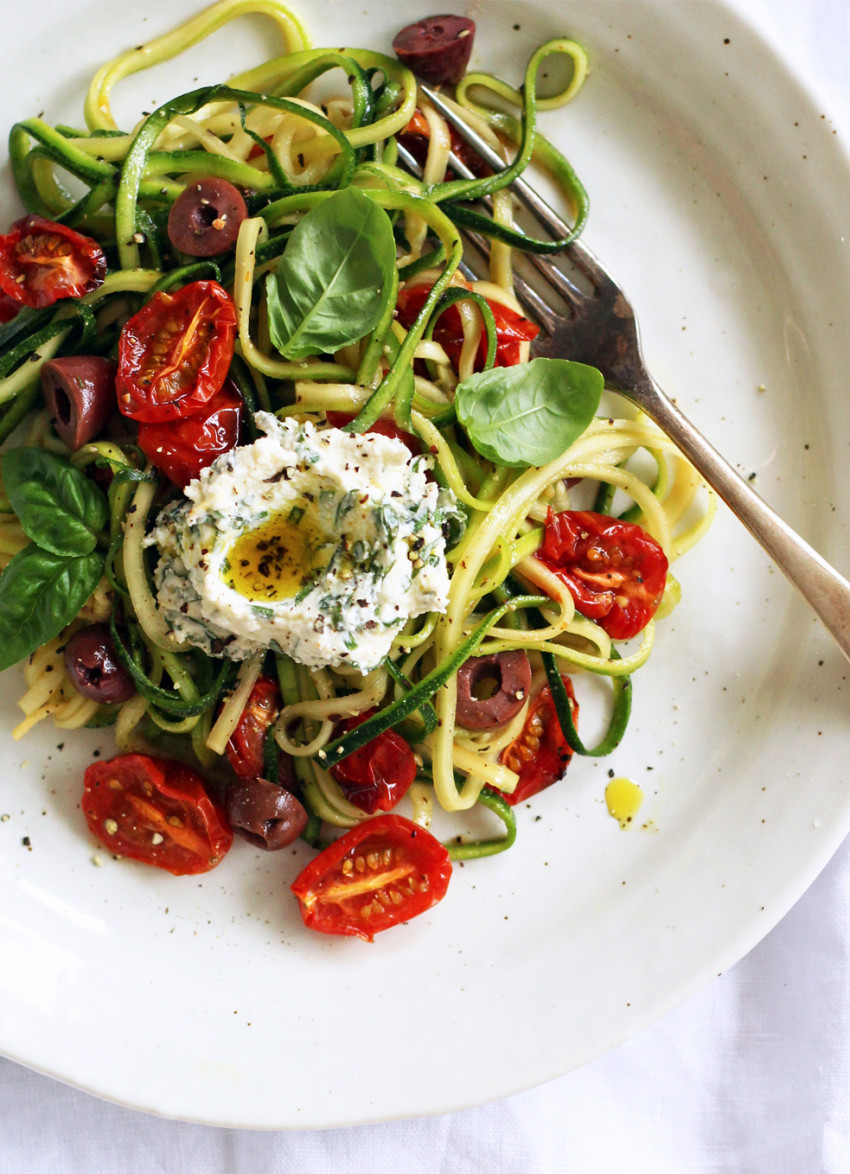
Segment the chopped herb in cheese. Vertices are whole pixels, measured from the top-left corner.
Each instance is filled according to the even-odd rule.
[[[400,441],[377,434],[355,435],[258,412],[256,420],[264,436],[219,458],[186,488],[186,498],[163,509],[148,540],[161,555],[155,573],[157,601],[177,638],[213,654],[239,660],[264,647],[284,652],[311,668],[349,663],[364,672],[383,661],[396,634],[412,616],[446,609],[449,584],[445,533],[458,534],[463,519],[452,494],[426,477],[431,458],[413,457]]]

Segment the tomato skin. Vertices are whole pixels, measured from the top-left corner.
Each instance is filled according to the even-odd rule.
[[[406,741],[393,730],[387,730],[331,768],[330,774],[339,784],[347,801],[371,815],[377,810],[389,811],[400,801],[414,780],[417,768],[412,749]],[[374,709],[342,721],[336,732],[337,737],[352,730],[374,713]]]
[[[4,293],[0,293],[0,325],[5,324],[13,320],[21,310],[22,304]]]
[[[126,416],[143,423],[159,423],[198,414],[223,385],[233,356],[236,327],[235,306],[227,293],[216,281],[195,281],[174,292],[158,292],[145,306],[128,320],[121,334],[116,388],[119,410]]]
[[[290,886],[299,900],[303,921],[307,927],[324,933],[357,937],[371,942],[375,934],[424,912],[439,902],[445,894],[451,875],[451,860],[445,847],[428,832],[402,816],[386,814],[366,820],[349,830],[308,864]]]
[[[0,237],[0,291],[20,305],[36,308],[48,307],[58,300],[73,297],[78,298],[98,288],[103,282],[106,272],[106,257],[97,242],[63,225],[35,215],[28,215],[16,221],[8,234]]]
[[[547,684],[532,701],[521,734],[501,753],[500,762],[519,774],[519,781],[514,792],[502,796],[513,807],[561,779],[574,754],[562,732],[553,701],[550,688]],[[567,692],[574,723],[577,722],[579,708],[575,698],[570,677],[562,676],[562,681]]]
[[[256,158],[265,157],[265,153],[263,149],[256,141],[249,151],[246,161],[251,162]],[[271,144],[273,140],[273,135],[265,136],[264,140],[267,144]]]
[[[234,837],[222,810],[207,794],[202,776],[190,767],[176,760],[138,754],[125,754],[108,761],[96,761],[85,771],[82,809],[91,832],[110,851],[179,875],[192,875],[208,871],[219,863],[231,846]]]
[[[391,420],[380,417],[373,425],[366,429],[366,433],[377,433],[391,439],[400,440],[414,456],[421,454],[422,450],[421,444],[416,436],[403,430]],[[327,411],[326,416],[328,425],[335,428],[341,428],[355,418],[352,414],[338,411]]]
[[[416,107],[409,122],[399,133],[399,137],[420,165],[424,165],[430,133],[430,127],[423,113]],[[449,126],[450,144],[451,150],[461,162],[465,164],[476,177],[481,178],[491,175],[492,171],[475,150],[462,139],[453,127]],[[450,167],[447,171],[447,177],[453,176],[454,172]]]
[[[226,755],[235,773],[242,778],[265,777],[264,747],[266,734],[269,728],[277,719],[282,707],[282,700],[278,684],[272,677],[260,675],[255,683],[238,723],[226,747]]]
[[[235,447],[239,441],[243,415],[244,402],[235,384],[227,379],[221,389],[206,402],[198,413],[184,418],[160,423],[139,423],[138,444],[150,462],[180,488],[184,488],[219,456]]]
[[[640,632],[656,612],[665,591],[668,561],[660,545],[640,526],[588,511],[566,511],[556,514],[549,508],[543,542],[535,556],[554,574],[566,584],[580,613],[597,621],[612,639],[626,640]]]
[[[486,299],[494,316],[497,342],[495,366],[513,366],[520,361],[522,343],[534,340],[540,328],[510,308],[498,302]],[[452,305],[440,315],[433,333],[433,340],[442,346],[457,371],[464,339],[460,315],[456,305]],[[399,322],[407,328],[411,325],[421,309],[432,287],[428,284],[418,283],[399,290],[397,306]],[[486,333],[482,332],[474,366],[476,370],[482,370],[486,360],[487,344]]]

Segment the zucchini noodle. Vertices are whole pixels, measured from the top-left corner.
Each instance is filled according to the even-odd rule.
[[[614,394],[616,413],[591,415],[553,457],[509,459],[478,418],[462,413],[467,389],[530,363],[535,332],[513,290],[513,271],[518,252],[556,252],[565,242],[540,241],[515,226],[510,182],[532,164],[543,168],[558,187],[574,237],[588,218],[587,194],[568,161],[537,129],[537,113],[569,103],[580,93],[588,72],[587,53],[571,38],[551,40],[532,54],[520,87],[475,71],[455,88],[453,104],[497,149],[505,166],[466,181],[450,171],[454,131],[418,92],[414,75],[396,59],[370,49],[314,48],[303,24],[278,0],[221,0],[170,32],[120,55],[97,71],[83,103],[84,129],[51,126],[40,116],[12,127],[9,156],[26,210],[97,239],[109,262],[104,280],[83,297],[29,310],[0,328],[0,438],[52,454],[100,485],[107,515],[90,528],[104,575],[83,607],[26,659],[18,739],[47,715],[62,729],[111,723],[121,751],[172,755],[199,766],[222,789],[234,778],[226,756],[261,677],[271,677],[282,698],[264,750],[270,769],[288,755],[300,798],[310,817],[308,840],[360,823],[369,813],[351,801],[337,766],[390,733],[407,742],[416,768],[408,799],[415,824],[432,828],[439,808],[455,813],[481,804],[505,824],[500,837],[450,844],[456,860],[502,851],[518,833],[510,805],[527,794],[526,761],[537,762],[543,700],[553,688],[555,736],[583,754],[566,698],[585,673],[610,678],[612,726],[597,751],[606,754],[623,734],[631,695],[630,676],[648,660],[657,623],[679,601],[679,583],[670,573],[639,627],[619,636],[595,601],[623,610],[635,585],[618,554],[600,587],[592,567],[570,577],[550,550],[557,519],[582,518],[601,517],[652,544],[665,569],[703,537],[716,500],[663,433]],[[115,357],[128,317],[196,281],[214,280],[224,287],[235,310],[235,352],[229,371],[245,420],[244,444],[258,437],[255,410],[356,435],[379,431],[419,453],[455,512],[442,524],[449,581],[446,606],[399,622],[383,662],[362,672],[350,663],[307,668],[272,641],[233,667],[219,638],[205,651],[182,640],[160,605],[150,535],[155,516],[181,496],[140,449],[136,424],[116,412],[105,434],[87,438],[72,454],[57,436],[41,396],[41,368],[55,356]],[[363,337],[291,358],[282,344],[273,281],[302,225],[348,189],[387,226],[396,253],[379,311]],[[175,96],[128,128],[117,125],[112,91],[126,77],[174,58],[242,15],[264,16],[280,43],[276,57],[226,81]],[[225,181],[241,190],[247,209],[229,250],[209,259],[182,254],[169,236],[169,211],[201,178]],[[135,688],[130,700],[103,703],[79,693],[63,652],[75,633],[90,624],[108,624],[118,659]],[[4,573],[31,547],[31,535],[0,486],[0,566]],[[477,727],[469,717],[507,689],[502,665],[527,663],[529,686],[515,689],[503,717]],[[537,96],[538,75],[557,58],[568,77],[559,93]],[[466,253],[463,232],[484,232],[491,246],[487,272]],[[399,138],[421,155],[421,179],[397,167]],[[497,665],[482,693],[469,692],[482,657]]]

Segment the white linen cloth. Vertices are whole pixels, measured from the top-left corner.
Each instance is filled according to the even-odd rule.
[[[99,1100],[0,1058],[0,1174],[263,1174],[267,1171],[356,1172],[550,1174],[848,1174],[850,1163],[850,847],[848,841],[800,902],[759,946],[721,978],[629,1042],[578,1071],[540,1087],[482,1107],[435,1118],[305,1133],[265,1133],[221,1129],[163,1120]],[[799,66],[821,89],[850,142],[850,4],[839,0],[745,0],[755,15],[792,50]]]

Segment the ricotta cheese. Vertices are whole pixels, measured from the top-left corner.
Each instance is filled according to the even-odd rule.
[[[454,496],[426,478],[430,457],[412,457],[403,442],[373,433],[354,435],[260,412],[254,417],[264,436],[221,457],[186,487],[186,497],[164,508],[146,542],[160,551],[154,578],[158,604],[177,640],[237,661],[268,647],[311,667],[351,665],[366,673],[388,654],[394,637],[410,618],[431,611],[446,611],[449,584],[443,528],[462,518]]]

